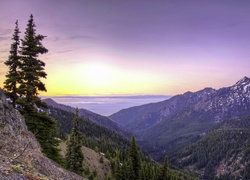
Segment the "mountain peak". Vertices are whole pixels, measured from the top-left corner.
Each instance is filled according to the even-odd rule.
[[[250,82],[250,78],[249,78],[245,76],[243,78],[239,80],[236,84],[237,85],[249,84]]]
[[[50,98],[45,98],[47,99],[43,99],[44,102],[50,105],[53,104],[57,103],[52,99]]]

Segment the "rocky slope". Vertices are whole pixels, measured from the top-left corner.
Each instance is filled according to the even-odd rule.
[[[0,90],[0,179],[18,180],[35,179],[49,179],[58,180],[71,179],[80,180],[84,178],[72,173],[65,170],[42,154],[40,147],[33,134],[28,131],[23,118],[18,111],[13,108],[9,105],[3,92]]]
[[[188,92],[181,95],[174,96],[168,100],[162,102],[140,106],[122,110],[110,116],[111,119],[127,128],[143,139],[146,139],[150,142],[144,145],[152,155],[156,155],[160,160],[166,153],[169,154],[179,150],[189,144],[195,142],[202,137],[215,125],[225,120],[250,114],[250,78],[245,77],[238,81],[235,85],[217,90],[210,88],[206,88],[200,91],[192,93],[193,92]]]
[[[79,116],[88,119],[93,122],[105,127],[118,133],[128,138],[129,139],[131,138],[132,134],[130,131],[118,124],[114,122],[110,119],[108,117],[102,116],[100,115],[84,109],[79,109]],[[75,108],[71,107],[66,105],[60,104],[49,98],[50,99],[44,99],[43,101],[49,106],[59,109],[69,112],[75,113]]]

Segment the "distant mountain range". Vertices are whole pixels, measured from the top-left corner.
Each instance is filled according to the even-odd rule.
[[[116,123],[107,117],[94,113],[85,109],[79,109],[79,116],[89,120],[99,125],[107,128],[116,132],[129,139],[132,137],[132,133],[128,130],[122,126]],[[47,105],[55,108],[63,110],[68,112],[75,113],[75,108],[71,107],[66,105],[60,104],[49,98],[43,100]]]
[[[250,80],[248,77],[244,77],[235,84],[235,85],[217,90],[210,88],[206,88],[196,92],[187,92],[181,95],[175,96],[167,100],[161,102],[148,104],[140,106],[124,109],[110,116],[111,119],[128,129],[137,135],[141,139],[149,141],[142,144],[152,156],[161,161],[166,154],[170,155],[184,148],[184,147],[193,143],[200,139],[213,129],[216,125],[228,119],[242,117],[240,116],[250,115]]]

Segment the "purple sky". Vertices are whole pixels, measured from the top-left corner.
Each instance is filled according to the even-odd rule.
[[[216,0],[205,1],[201,0],[155,0],[128,0],[124,1],[112,0],[101,0],[97,1],[89,0],[62,0],[58,1],[44,0],[2,0],[0,4],[0,87],[5,78],[6,68],[2,63],[8,56],[15,20],[19,20],[20,29],[23,34],[29,17],[32,12],[36,24],[38,33],[49,36],[42,42],[49,50],[48,54],[41,56],[41,59],[45,61],[48,78],[45,82],[48,90],[48,95],[78,94],[89,95],[112,94],[175,94],[198,90],[207,87],[218,88],[231,85],[244,76],[250,76],[250,1]]]

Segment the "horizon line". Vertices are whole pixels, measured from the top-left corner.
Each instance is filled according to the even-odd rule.
[[[39,97],[90,97],[88,98],[95,97],[113,97],[111,98],[120,97],[127,97],[125,98],[130,97],[171,97],[175,95],[171,95],[157,94],[152,94],[138,95],[134,94],[136,95],[126,95],[126,94],[124,95],[120,94],[122,95],[113,94],[115,95],[110,94],[108,95],[39,95]]]

